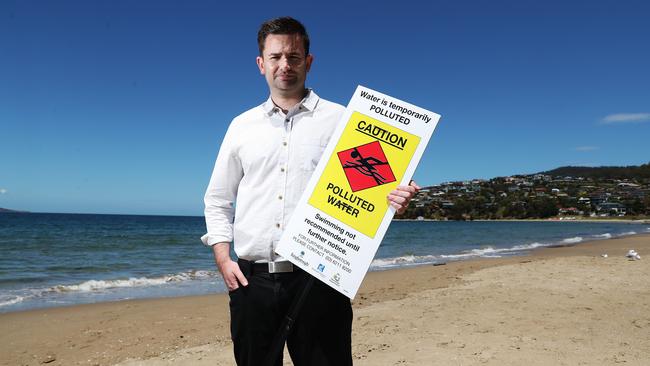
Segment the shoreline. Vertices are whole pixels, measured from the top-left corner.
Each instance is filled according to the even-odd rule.
[[[650,228],[615,234],[594,235],[587,237],[578,236],[574,237],[567,237],[561,240],[536,242],[529,244],[516,244],[510,247],[487,245],[480,246],[455,253],[447,254],[448,253],[414,256],[382,257],[374,259],[368,271],[370,273],[412,268],[430,265],[438,265],[461,261],[480,259],[491,259],[507,257],[519,257],[531,255],[535,250],[543,248],[551,248],[578,245],[592,241],[608,240],[615,238],[650,234]],[[190,293],[174,292],[161,293],[150,295],[132,295],[124,299],[114,298],[91,300],[86,300],[75,303],[62,303],[57,305],[45,304],[29,305],[9,311],[0,311],[0,315],[10,313],[34,310],[43,310],[61,307],[72,307],[80,305],[89,305],[101,303],[108,303],[137,300],[167,299],[181,297],[202,296],[212,294],[226,294],[225,290],[219,289],[214,290],[214,283],[208,289],[205,283],[200,282],[194,284],[195,288],[204,288],[200,291],[190,291]],[[122,282],[134,280],[148,280],[155,281],[165,277],[179,275],[177,274],[149,278],[96,280],[89,280],[80,284],[66,285],[59,285],[64,287],[84,285],[88,282]],[[626,224],[646,224],[642,222],[626,222]],[[145,287],[135,286],[135,289],[142,289]],[[23,298],[20,298],[17,302],[22,302]],[[217,271],[214,275],[219,276]],[[507,222],[512,220],[502,220]]]
[[[0,325],[4,331],[0,336],[0,352],[3,356],[2,365],[36,365],[44,363],[55,365],[86,364],[113,365],[123,362],[127,365],[198,364],[205,360],[212,364],[230,365],[231,344],[229,338],[228,299],[225,294],[130,300],[19,311],[0,314]],[[405,302],[402,307],[420,309],[415,305],[422,294],[435,293],[435,300],[442,293],[451,293],[450,301],[455,299],[454,291],[458,291],[475,277],[484,278],[484,274],[508,269],[519,275],[528,267],[562,261],[570,269],[575,258],[598,265],[610,263],[624,267],[632,265],[648,269],[650,258],[650,234],[638,234],[624,237],[584,242],[574,245],[533,250],[529,255],[499,258],[481,258],[449,262],[444,265],[426,265],[372,272],[368,274],[353,304],[355,312],[353,346],[356,364],[378,364],[376,357],[385,352],[385,356],[398,354],[408,358],[394,343],[400,339],[383,340],[389,347],[370,345],[368,340],[385,337],[386,332],[366,334],[371,324],[383,328],[382,320],[395,314],[394,303]],[[643,256],[641,261],[629,262],[623,258],[628,249],[635,249]],[[642,331],[650,332],[650,317],[647,324],[642,322]],[[439,309],[441,317],[446,311],[453,311],[454,307]],[[497,298],[504,301],[515,293],[511,293]],[[642,301],[648,306],[650,300],[646,296]],[[606,252],[611,258],[599,257]],[[539,273],[541,279],[550,276]],[[506,278],[500,281],[505,284],[510,280]],[[397,327],[403,328],[404,324],[398,322]],[[616,278],[618,270],[610,274]],[[471,297],[462,301],[475,301]],[[486,286],[495,285],[489,281]],[[432,334],[421,335],[426,338]]]

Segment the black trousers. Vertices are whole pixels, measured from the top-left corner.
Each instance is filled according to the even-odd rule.
[[[237,290],[230,292],[231,334],[234,345],[234,354],[238,366],[262,366],[282,321],[287,314],[294,299],[302,290],[309,274],[297,268],[295,272],[274,274],[254,271],[249,262],[240,260],[240,266],[249,283],[246,287],[240,286]],[[294,366],[352,366],[351,339],[352,311],[349,299],[320,281],[315,280],[289,335],[287,345]],[[274,365],[282,366],[282,354]]]

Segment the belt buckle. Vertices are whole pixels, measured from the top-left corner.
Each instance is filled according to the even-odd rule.
[[[271,273],[276,273],[293,272],[293,265],[291,262],[287,261],[281,261],[279,262],[268,262],[268,272]]]

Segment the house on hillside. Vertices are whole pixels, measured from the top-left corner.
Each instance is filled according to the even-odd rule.
[[[616,216],[624,216],[626,213],[626,207],[622,204],[614,202],[605,202],[596,206],[596,210],[599,215]]]
[[[589,197],[591,204],[597,206],[607,201],[609,195],[605,192],[601,191],[595,191],[597,192],[592,192],[589,196]]]
[[[573,207],[568,207],[566,208],[561,208],[558,210],[558,214],[561,215],[581,215],[583,211],[579,211],[577,208]]]

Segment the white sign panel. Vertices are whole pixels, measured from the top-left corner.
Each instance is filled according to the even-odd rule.
[[[312,275],[350,298],[354,297],[370,265],[394,214],[394,209],[389,205],[386,196],[399,185],[408,185],[430,138],[440,118],[437,114],[381,93],[358,86],[287,226],[284,231],[276,252]]]

